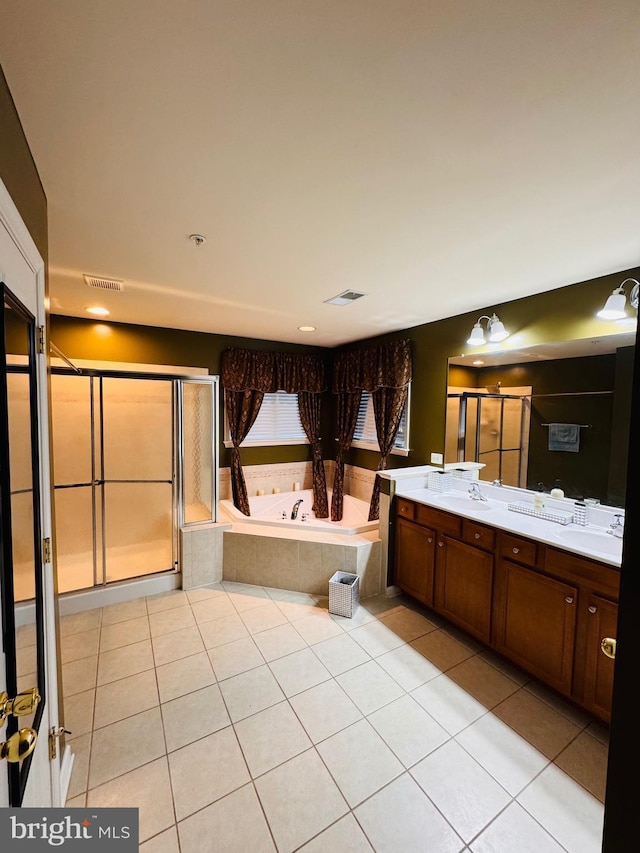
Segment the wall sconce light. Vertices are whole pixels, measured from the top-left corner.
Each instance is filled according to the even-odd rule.
[[[475,324],[467,341],[468,345],[479,346],[485,344],[485,335],[481,323],[482,320],[487,320],[487,330],[489,342],[499,342],[504,340],[511,334],[505,330],[504,326],[495,313],[492,316],[482,315]]]
[[[634,308],[638,310],[640,285],[638,281],[629,277],[617,288],[612,293],[608,298],[603,308],[597,314],[598,317],[608,320],[614,320],[626,318],[626,294],[624,288],[625,284],[629,282],[633,282],[629,297],[630,304]]]

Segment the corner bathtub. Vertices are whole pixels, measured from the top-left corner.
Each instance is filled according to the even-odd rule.
[[[235,522],[309,531],[328,532],[345,535],[352,535],[377,530],[379,521],[368,521],[369,504],[348,495],[344,496],[344,507],[343,520],[334,523],[329,519],[318,519],[312,511],[313,499],[313,490],[301,490],[291,492],[251,497],[249,499],[251,515],[247,517],[235,507],[232,500],[222,500],[220,504]],[[294,503],[302,499],[296,520],[291,520],[291,514]],[[329,509],[331,505],[331,490],[328,494]],[[305,512],[308,516],[307,521],[302,521],[302,517]],[[285,520],[281,517],[283,512],[287,514]]]

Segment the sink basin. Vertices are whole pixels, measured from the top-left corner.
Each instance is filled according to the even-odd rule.
[[[613,556],[620,557],[622,553],[622,540],[606,533],[594,530],[569,528],[558,532],[557,537],[568,545],[573,545],[587,551],[595,551],[608,554]]]
[[[448,507],[455,510],[471,511],[476,512],[483,512],[490,511],[492,507],[490,503],[486,501],[473,500],[469,497],[462,495],[441,495],[438,500],[444,507]]]

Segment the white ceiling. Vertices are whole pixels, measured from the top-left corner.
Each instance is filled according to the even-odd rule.
[[[52,311],[80,317],[96,300],[110,308],[113,320],[329,346],[427,322],[636,266],[639,260],[640,138],[640,2],[634,0],[213,0],[0,0],[0,58],[48,197]],[[85,286],[82,273],[123,279],[124,292],[104,295]],[[344,308],[323,303],[346,288],[364,291],[368,296]],[[188,238],[195,231],[208,240],[199,248]],[[316,325],[315,334],[298,332],[301,324]]]

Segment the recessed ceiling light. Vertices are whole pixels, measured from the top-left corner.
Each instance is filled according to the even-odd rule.
[[[87,312],[93,315],[98,316],[107,316],[111,313],[109,310],[103,307],[97,306],[87,307]]]
[[[312,332],[316,330],[316,327],[311,325],[303,325],[297,328],[303,332]]]

